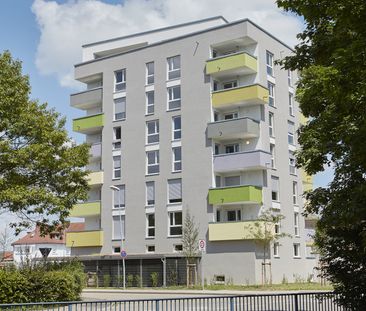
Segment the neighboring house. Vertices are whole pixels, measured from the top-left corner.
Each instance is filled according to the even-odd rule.
[[[66,246],[65,233],[54,233],[43,237],[40,235],[40,231],[38,227],[33,231],[28,233],[23,237],[16,241],[12,243],[13,249],[14,259],[14,263],[17,265],[24,263],[28,261],[38,260],[43,258],[42,253],[47,254],[48,258],[70,257],[70,248]],[[85,224],[81,223],[72,223],[65,231],[83,230]]]
[[[85,231],[67,232],[66,241],[72,255],[81,257],[88,271],[113,271],[112,277],[119,278],[121,269],[120,256],[123,237],[129,271],[142,276],[144,285],[149,284],[151,271],[158,272],[161,282],[181,281],[185,276],[185,261],[182,257],[182,231],[184,218],[188,208],[199,226],[199,238],[207,241],[204,258],[205,276],[209,282],[261,283],[263,248],[250,228],[265,209],[286,217],[274,230],[293,235],[271,244],[269,259],[271,263],[273,282],[278,283],[284,280],[309,279],[317,263],[307,233],[314,226],[303,217],[303,192],[312,187],[312,178],[296,168],[294,152],[298,151],[297,130],[304,119],[295,98],[297,74],[281,68],[275,61],[293,53],[290,47],[248,19],[229,23],[221,16],[83,45],[81,63],[75,65],[75,79],[85,84],[85,91],[71,95],[71,106],[83,110],[85,115],[73,120],[73,131],[84,134],[90,146],[89,179],[90,188],[88,201],[74,206],[71,216],[85,218]]]
[[[11,251],[7,251],[3,252],[0,252],[0,268],[6,266],[10,265],[14,263],[13,252]]]

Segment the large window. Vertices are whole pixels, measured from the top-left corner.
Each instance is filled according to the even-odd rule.
[[[153,84],[154,82],[154,62],[150,62],[146,64],[146,83],[149,84]]]
[[[241,210],[239,209],[235,209],[237,210],[231,210],[227,211],[227,221],[240,221],[241,219]]]
[[[289,151],[289,168],[290,174],[296,174],[296,161],[294,153],[295,152]]]
[[[126,99],[127,98],[124,97],[120,98],[114,99],[114,121],[121,120],[125,119],[126,117]]]
[[[237,80],[235,80],[231,81],[223,82],[223,89],[229,89],[234,88],[238,86]]]
[[[226,176],[228,177],[224,177],[225,185],[227,187],[232,186],[236,186],[240,185],[240,176]]]
[[[146,92],[146,114],[153,114],[154,112],[154,91],[148,91],[150,92]]]
[[[294,97],[292,93],[289,93],[289,114],[290,116],[294,116],[294,106],[293,97]]]
[[[267,74],[271,76],[274,76],[274,69],[273,71],[274,63],[274,58],[273,54],[268,51],[266,51],[266,62]]]
[[[113,144],[113,150],[116,150],[121,148],[121,127],[114,127],[113,130],[113,141],[112,146]]]
[[[279,178],[274,176],[271,176],[271,182],[272,190],[271,188],[272,194],[272,201],[279,201]]]
[[[181,138],[181,116],[176,116],[172,118],[173,127],[173,131],[172,136],[173,134],[173,140],[180,140]]]
[[[119,191],[115,190],[113,192],[113,202],[114,200],[113,208],[124,208],[125,206],[125,185],[117,185],[116,188],[117,186],[120,190]]]
[[[294,234],[295,236],[299,236],[300,235],[299,232],[299,214],[300,213],[296,212],[294,214]]]
[[[149,238],[155,237],[155,214],[147,214],[146,217],[146,236]]]
[[[270,144],[270,148],[271,160],[271,168],[275,168],[276,167],[275,156],[275,146],[274,144]]]
[[[115,92],[125,91],[126,89],[126,69],[122,69],[122,70],[115,71],[115,89],[114,87]]]
[[[121,176],[121,156],[113,156],[113,177],[114,179],[122,177]]]
[[[225,145],[225,153],[234,153],[239,152],[239,144],[232,144],[228,145]]]
[[[275,136],[274,125],[274,114],[270,112],[269,115],[269,135],[270,137],[274,137]]]
[[[155,150],[153,151],[149,151],[145,154],[147,154],[147,174],[158,174],[159,172],[159,150]]]
[[[178,211],[174,212],[170,212],[169,215],[169,236],[181,236],[182,234],[182,213],[181,211]]]
[[[297,182],[293,181],[292,186],[292,190],[293,204],[296,205],[297,205],[298,201],[298,197],[297,199],[298,193]]]
[[[180,57],[179,55],[177,56],[171,57],[167,59],[168,71],[168,80],[179,78],[180,78],[181,74],[181,66],[180,61]]]
[[[269,99],[269,105],[273,107],[275,107],[275,85],[273,83],[269,82],[268,83]]]
[[[168,203],[181,203],[182,201],[182,180],[180,179],[170,179],[172,180],[168,180]]]
[[[150,121],[146,122],[147,134],[147,144],[159,143],[159,120],[152,120],[154,121]]]
[[[124,239],[125,237],[125,216],[123,215],[119,216],[113,216],[113,239],[118,240]],[[122,238],[121,235],[121,230],[122,232]]]
[[[178,86],[170,87],[168,89],[168,110],[170,110],[179,109],[181,106],[181,88],[179,84]]]
[[[295,124],[293,122],[289,121],[288,122],[288,142],[290,145],[294,145],[295,143],[294,135],[295,129]]]
[[[181,147],[174,147],[173,149],[172,147],[173,155],[173,171],[176,172],[181,171],[182,169],[182,154]]]
[[[155,203],[155,182],[153,181],[148,181],[150,182],[146,182],[146,205],[149,206],[154,205]]]

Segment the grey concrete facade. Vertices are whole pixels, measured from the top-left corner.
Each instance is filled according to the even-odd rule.
[[[296,134],[294,147],[288,145],[288,121],[293,122],[296,129],[300,122],[300,114],[297,102],[293,101],[293,115],[289,115],[289,92],[295,93],[296,76],[293,72],[293,88],[288,86],[288,72],[275,65],[273,77],[267,76],[266,51],[271,52],[276,60],[291,53],[290,49],[248,20],[224,24],[181,35],[178,26],[176,36],[160,42],[145,45],[122,53],[109,55],[84,62],[75,66],[75,78],[87,84],[87,89],[98,85],[98,89],[71,96],[71,104],[86,111],[86,116],[104,112],[104,127],[99,133],[86,134],[86,141],[93,144],[101,142],[101,153],[97,146],[92,149],[95,154],[88,168],[94,171],[103,171],[103,184],[91,187],[90,200],[102,200],[101,217],[85,217],[86,230],[103,230],[103,245],[99,247],[72,247],[72,255],[112,255],[121,244],[120,239],[114,239],[113,217],[124,216],[125,248],[129,255],[146,255],[149,246],[155,246],[154,255],[178,255],[176,245],[181,245],[181,236],[169,235],[169,213],[182,211],[184,217],[188,210],[194,216],[199,228],[199,237],[207,240],[207,250],[202,260],[207,282],[214,281],[217,276],[224,276],[225,280],[238,284],[261,283],[263,253],[261,244],[254,240],[208,242],[208,223],[218,221],[218,214],[229,223],[229,213],[234,210],[236,221],[257,219],[261,212],[268,209],[285,217],[281,224],[281,230],[293,236],[281,239],[278,255],[273,256],[274,246],[270,246],[270,258],[273,282],[280,282],[285,277],[289,282],[300,278],[306,280],[313,272],[316,260],[306,254],[305,220],[301,214],[303,206],[301,195],[303,191],[301,173],[289,174],[289,152],[297,149]],[[234,77],[225,72],[225,79],[215,81],[220,89],[227,81],[236,80],[238,86],[258,84],[266,86],[269,81],[275,84],[275,107],[254,101],[236,104],[227,107],[213,108],[211,98],[215,80],[205,72],[206,61],[212,57],[213,50],[225,53],[238,47],[256,57],[258,65],[257,72]],[[228,186],[235,179],[243,185],[262,186],[262,204],[233,204],[228,206],[212,205],[208,204],[208,192],[210,188]],[[182,191],[182,202],[169,203],[168,180],[181,179]],[[168,110],[168,89],[175,86],[181,86],[181,109]],[[180,56],[180,78],[169,80],[167,76],[167,58]],[[147,151],[159,151],[159,174],[147,174]],[[159,120],[159,142],[147,145],[147,122]],[[125,185],[125,207],[114,208],[113,193],[110,186]],[[114,100],[126,97],[125,119],[114,121]],[[123,69],[126,74],[126,87],[124,92],[114,92],[115,72]],[[146,205],[146,183],[152,181],[155,186],[155,201],[153,205]],[[173,140],[172,117],[181,116],[181,139]],[[173,148],[181,147],[181,171],[173,172]],[[146,114],[146,93],[154,90],[154,114]],[[155,214],[155,237],[147,236],[147,214]],[[146,64],[154,61],[154,84],[146,84]],[[113,178],[113,157],[121,157],[121,177]],[[278,177],[279,197],[273,204],[271,176]],[[114,133],[116,126],[121,128],[120,148],[113,148],[115,141]],[[269,136],[269,112],[274,116],[274,137]],[[270,143],[275,146],[274,158],[275,166],[271,167]],[[293,196],[293,182],[297,182],[296,205]],[[299,256],[294,256],[294,243],[299,244]],[[294,213],[298,213],[298,224],[295,235]],[[224,120],[229,113],[237,114],[233,120]],[[227,153],[230,148],[235,149],[233,154]]]

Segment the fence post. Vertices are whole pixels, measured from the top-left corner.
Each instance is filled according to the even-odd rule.
[[[70,305],[69,303],[68,307],[68,311],[72,311],[73,308],[71,303]]]
[[[159,300],[156,300],[155,303],[155,311],[159,311]]]
[[[293,311],[299,311],[298,298],[298,294],[295,294],[295,302],[294,300],[295,304],[295,310]]]
[[[234,311],[234,297],[230,297],[230,311]]]

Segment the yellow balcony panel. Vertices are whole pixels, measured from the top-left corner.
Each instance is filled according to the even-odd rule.
[[[70,213],[70,217],[80,217],[97,216],[101,214],[101,202],[99,201],[96,201],[92,202],[87,202],[81,203],[74,205],[74,206]]]
[[[206,63],[206,73],[216,78],[223,78],[227,77],[231,75],[241,75],[252,74],[257,72],[257,59],[253,56],[245,52],[241,52],[237,53],[223,56],[208,60]]]
[[[85,134],[90,134],[97,133],[101,131],[104,124],[104,114],[102,113],[98,114],[84,117],[75,119],[73,121],[73,131]]]
[[[260,221],[241,221],[237,222],[211,223],[209,225],[209,241],[221,241],[244,240],[258,240],[263,239],[265,231],[265,226],[264,222]]]
[[[269,97],[268,89],[258,84],[254,84],[256,85],[243,86],[227,89],[216,91],[212,93],[212,106],[217,109],[224,108],[228,108],[236,106],[246,105],[267,104]]]
[[[103,244],[103,231],[99,230],[95,230],[97,231],[86,231],[70,232],[66,232],[66,246],[69,247],[101,247]]]
[[[103,184],[104,180],[104,175],[103,171],[100,171],[96,172],[91,172],[88,176],[88,183],[90,186],[101,185]]]
[[[252,204],[262,204],[262,191],[261,187],[253,186],[249,186],[236,186],[219,188],[215,188],[209,189],[209,204],[218,205],[243,204],[247,203]]]
[[[303,187],[303,191],[309,191],[313,189],[313,176],[309,175],[303,170],[301,170],[302,181]]]

